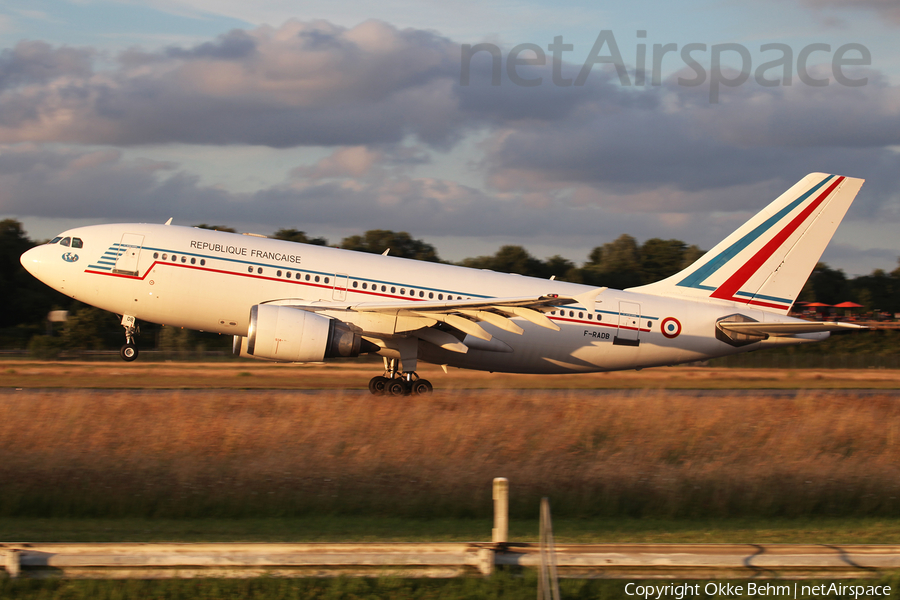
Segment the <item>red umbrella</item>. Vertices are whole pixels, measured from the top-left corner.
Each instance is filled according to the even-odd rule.
[[[810,307],[829,307],[830,305],[818,302],[811,302],[813,303],[809,303],[805,306]]]
[[[848,301],[837,304],[833,306],[836,308],[860,308],[863,306],[862,305],[852,302]]]

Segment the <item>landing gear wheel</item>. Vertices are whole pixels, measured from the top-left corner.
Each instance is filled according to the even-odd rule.
[[[428,380],[420,379],[413,382],[411,386],[411,393],[414,395],[430,395],[433,391],[433,386]]]
[[[406,384],[401,380],[392,380],[387,386],[386,390],[389,395],[394,396],[402,396],[407,394],[408,390]]]
[[[390,380],[388,378],[381,376],[376,376],[371,379],[369,383],[369,391],[374,395],[380,396],[385,395],[388,384]]]
[[[132,344],[126,344],[121,347],[120,351],[120,355],[123,360],[129,362],[133,361],[138,358],[139,351],[136,345]]]

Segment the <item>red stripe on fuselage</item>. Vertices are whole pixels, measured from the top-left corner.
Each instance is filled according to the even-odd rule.
[[[839,177],[784,228],[777,234],[759,251],[712,293],[711,297],[764,306],[771,306],[775,308],[785,308],[755,301],[751,298],[741,298],[734,296],[741,288],[775,252],[800,226],[812,213],[834,190],[846,177]]]

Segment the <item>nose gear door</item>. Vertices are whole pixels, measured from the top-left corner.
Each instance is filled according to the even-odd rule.
[[[143,235],[128,233],[124,233],[118,246],[118,254],[113,272],[115,273],[134,276],[138,275],[138,263],[144,237]]]

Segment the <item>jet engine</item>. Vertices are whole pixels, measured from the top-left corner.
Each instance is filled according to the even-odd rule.
[[[345,357],[355,357],[362,353],[377,351],[378,346],[369,342],[343,322],[308,311],[289,307],[262,304],[251,307],[249,331],[246,339],[235,340],[235,349],[238,353],[256,358],[287,362],[319,362],[326,358]]]

